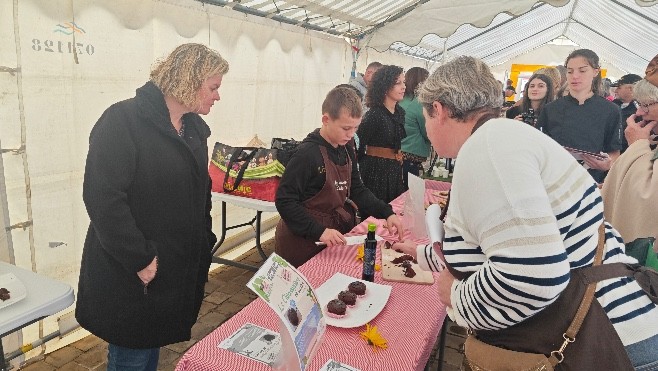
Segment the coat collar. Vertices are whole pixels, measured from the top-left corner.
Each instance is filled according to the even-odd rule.
[[[179,137],[171,122],[168,109],[162,92],[153,82],[149,81],[141,87],[136,90],[136,100],[140,113],[144,120],[152,124],[168,136],[173,137]],[[189,112],[183,115],[182,119],[184,120],[187,133],[196,137],[200,140],[206,140],[210,135],[210,131],[208,127],[198,114]]]

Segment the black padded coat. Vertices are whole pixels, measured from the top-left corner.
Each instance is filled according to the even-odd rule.
[[[76,317],[81,326],[109,343],[130,348],[153,348],[190,339],[191,329],[196,320],[202,300],[211,257],[210,250],[216,239],[211,230],[210,207],[210,182],[207,169],[209,128],[198,114],[184,114],[185,138],[179,137],[172,125],[163,95],[155,85],[149,82],[137,90],[135,97],[115,104],[105,111],[92,130],[84,177],[83,196],[90,222],[83,250],[77,298]],[[136,273],[148,265],[157,255],[158,269],[154,280],[145,288]]]

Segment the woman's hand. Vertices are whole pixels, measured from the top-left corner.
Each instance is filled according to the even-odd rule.
[[[448,307],[452,307],[451,302],[451,289],[454,282],[455,278],[448,269],[444,269],[439,275],[438,279],[438,287],[439,299],[442,303]]]
[[[521,121],[523,121],[522,115],[516,115],[518,116],[514,117],[514,120]]]
[[[404,242],[397,242],[392,245],[391,249],[402,251],[402,253],[407,254],[411,256],[415,259],[417,258],[417,244],[412,241],[408,241]]]
[[[323,243],[327,245],[327,247],[331,247],[339,245],[345,245],[347,241],[343,235],[338,230],[334,229],[326,228],[318,240]]]
[[[404,241],[403,237],[404,235],[404,229],[401,221],[396,214],[391,214],[386,220],[386,227],[391,235],[393,235],[394,228],[397,232],[399,241]]]
[[[608,156],[601,160],[597,157],[585,154],[582,154],[582,158],[585,163],[592,169],[604,170],[605,171],[609,170],[613,163],[613,159]]]
[[[157,255],[150,264],[146,267],[138,272],[137,273],[138,276],[143,283],[144,285],[148,285],[155,277],[157,272],[158,265],[157,264]]]
[[[635,123],[636,114],[632,114],[627,120],[627,126],[624,132],[626,138],[629,146],[638,140],[645,139],[651,140],[652,134],[652,130],[656,127],[657,121]]]

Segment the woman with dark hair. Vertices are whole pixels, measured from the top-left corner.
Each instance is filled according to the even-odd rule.
[[[430,151],[430,145],[425,126],[425,120],[423,116],[421,104],[417,101],[416,92],[417,88],[427,79],[429,73],[426,69],[419,67],[413,67],[405,73],[405,92],[404,99],[399,103],[405,112],[405,126],[406,136],[401,143],[401,148],[403,156],[403,181],[405,189],[408,189],[408,174],[411,173],[419,177],[423,170],[422,163],[429,157]]]
[[[554,100],[553,82],[549,76],[542,74],[533,74],[525,85],[522,99],[520,105],[513,107],[506,111],[506,117],[524,122],[536,128],[537,118],[544,106]]]
[[[619,108],[613,103],[600,96],[601,80],[599,59],[595,52],[588,49],[580,49],[572,52],[566,59],[567,77],[569,94],[547,105],[542,111],[538,120],[538,127],[561,145],[597,154],[601,153],[603,156],[582,155],[582,160],[589,170],[590,175],[598,182],[602,183],[607,171],[620,153],[621,147],[621,116]]]
[[[401,67],[389,65],[379,69],[374,75],[366,95],[366,104],[369,108],[365,115],[357,132],[360,139],[359,162],[363,183],[371,190],[376,197],[388,203],[405,191],[402,178],[402,164],[401,141],[406,135],[404,127],[405,112],[398,103],[404,98],[405,89],[405,76]]]

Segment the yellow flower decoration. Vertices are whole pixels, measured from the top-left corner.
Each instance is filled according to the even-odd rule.
[[[359,245],[357,249],[356,260],[358,260],[363,261],[364,257],[364,247],[363,245]]]
[[[359,245],[357,249],[357,253],[355,259],[358,261],[363,261],[364,257],[364,247],[363,245]],[[380,271],[381,269],[381,265],[379,264],[375,264],[375,268],[374,266],[375,271]]]
[[[383,349],[387,349],[387,340],[383,338],[381,334],[377,331],[377,326],[372,326],[368,323],[365,331],[360,333],[360,337],[365,340],[366,340],[368,344],[373,346],[373,350],[376,352],[379,348]]]

